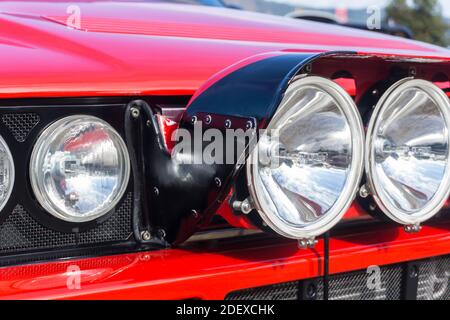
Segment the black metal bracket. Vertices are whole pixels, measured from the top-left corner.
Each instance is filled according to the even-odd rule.
[[[402,292],[402,300],[417,300],[418,285],[420,268],[418,262],[407,262],[403,267]]]

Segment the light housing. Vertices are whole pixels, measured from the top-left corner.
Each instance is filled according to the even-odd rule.
[[[417,225],[431,218],[438,213],[448,199],[450,191],[450,150],[449,145],[450,103],[448,98],[443,91],[432,83],[424,80],[414,79],[404,79],[393,85],[380,99],[375,109],[370,122],[367,134],[365,164],[368,183],[369,188],[377,205],[391,219],[401,224],[408,225]]]
[[[68,222],[79,223],[95,220],[111,211],[121,199],[127,187],[130,173],[130,162],[127,148],[121,137],[113,127],[106,122],[94,116],[82,115],[74,115],[56,121],[47,127],[40,135],[33,149],[30,162],[30,174],[31,186],[38,201],[42,207],[55,217]]]
[[[13,157],[7,144],[0,134],[0,211],[4,208],[10,197],[12,192],[15,180],[15,169]]]
[[[297,79],[290,84],[278,109],[248,160],[246,174],[252,204],[267,225],[282,236],[295,239],[310,239],[325,233],[338,223],[348,209],[355,197],[363,171],[364,133],[360,115],[351,97],[338,85],[331,80],[314,76],[309,76]]]

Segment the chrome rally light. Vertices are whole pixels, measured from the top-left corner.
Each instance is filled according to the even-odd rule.
[[[0,211],[2,210],[8,201],[11,195],[14,184],[15,178],[15,172],[14,161],[12,155],[8,146],[2,136],[0,136]]]
[[[126,190],[130,173],[130,162],[127,148],[120,135],[106,122],[96,117],[85,115],[75,115],[58,120],[45,129],[39,137],[34,147],[30,162],[30,170],[31,186],[38,201],[44,209],[57,218],[69,222],[78,223],[92,221],[110,212],[120,200]]]
[[[339,85],[325,78],[311,76],[298,79],[290,84],[278,109],[248,160],[247,165],[247,178],[252,204],[266,224],[282,236],[299,240],[312,239],[326,232],[338,223],[353,201],[359,185],[363,170],[364,134],[361,118],[352,99]]]
[[[369,189],[377,205],[391,219],[406,226],[405,231],[418,231],[420,224],[436,215],[448,199],[450,191],[449,143],[450,105],[448,98],[442,90],[430,82],[422,80],[405,79],[392,86],[383,96],[376,107],[369,126],[367,135],[365,163]]]

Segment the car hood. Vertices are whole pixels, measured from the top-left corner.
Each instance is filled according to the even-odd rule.
[[[277,51],[304,51],[313,52],[336,51],[353,51],[366,54],[403,56],[419,58],[450,59],[449,53],[446,49],[422,43],[375,33],[307,21],[297,20],[229,9],[159,3],[81,2],[76,4],[60,2],[21,2],[0,2],[0,97],[7,98],[30,97],[120,95],[169,94],[192,94],[211,76],[234,63],[254,55]],[[79,13],[79,21],[73,14]]]

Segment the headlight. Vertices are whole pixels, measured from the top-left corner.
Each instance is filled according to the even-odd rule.
[[[14,163],[11,153],[4,139],[0,135],[0,210],[2,210],[8,201],[12,191],[14,183],[15,178],[15,174]]]
[[[401,224],[410,225],[417,225],[435,215],[442,207],[448,198],[450,190],[449,145],[450,103],[444,92],[432,83],[422,80],[403,80],[386,92],[379,102],[374,112],[368,131],[368,138],[366,148],[366,170],[370,189],[377,204],[384,213],[392,219]]]
[[[57,121],[44,130],[38,139],[32,153],[30,165],[31,184],[37,199],[43,208],[56,217],[69,222],[84,222],[93,220],[112,210],[124,194],[129,179],[130,171],[129,158],[126,146],[117,132],[108,124],[102,120],[92,116],[77,115],[67,117]]]
[[[343,216],[354,199],[362,175],[363,165],[364,136],[361,118],[355,105],[351,98],[340,86],[329,80],[317,77],[306,77],[293,82],[289,87],[276,113],[248,161],[247,168],[247,176],[252,203],[266,224],[283,236],[296,239],[308,239],[313,238],[331,229]]]

